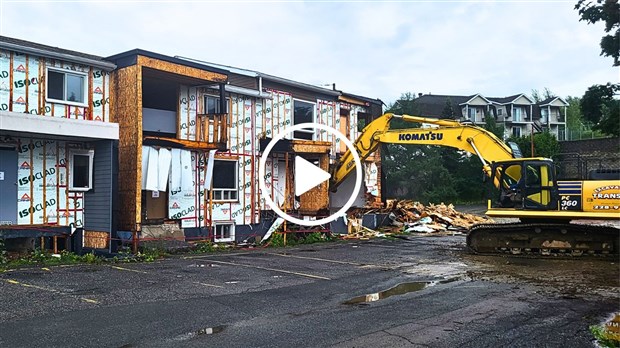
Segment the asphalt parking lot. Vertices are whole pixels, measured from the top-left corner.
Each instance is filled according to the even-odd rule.
[[[588,326],[601,323],[612,314],[620,310],[620,266],[616,259],[537,259],[470,255],[465,249],[462,235],[388,240],[336,242],[289,248],[270,248],[197,255],[180,255],[152,263],[126,263],[26,268],[0,273],[0,347],[312,347],[443,347],[447,346],[480,347],[510,346],[589,347],[593,345]]]

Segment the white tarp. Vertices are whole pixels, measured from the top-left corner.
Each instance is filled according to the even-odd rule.
[[[193,185],[194,183],[192,171],[192,156],[190,151],[186,150],[181,150],[180,162],[181,170],[181,191],[186,192],[194,190]]]
[[[204,186],[203,186],[205,190],[210,190],[211,188],[211,184],[213,175],[214,159],[215,154],[218,150],[210,150],[208,156],[207,167],[205,175]]]
[[[158,191],[166,191],[171,164],[171,151],[164,148],[160,148],[158,152],[159,152],[158,163]]]
[[[159,169],[159,158],[157,149],[152,147],[148,147],[148,152],[149,154],[147,164],[146,171],[143,170],[142,177],[146,176],[145,190],[158,191]]]
[[[170,191],[181,191],[181,150],[172,148],[171,151],[171,170],[169,183],[170,185]]]

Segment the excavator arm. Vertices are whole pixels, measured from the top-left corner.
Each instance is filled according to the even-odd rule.
[[[387,113],[374,120],[364,128],[354,144],[361,161],[365,159],[375,151],[381,143],[396,144],[429,145],[448,146],[474,154],[480,158],[485,174],[491,178],[491,163],[495,161],[507,160],[515,157],[511,148],[490,132],[474,125],[464,124],[454,120],[437,119],[406,115],[396,115]],[[340,159],[334,169],[330,188],[333,192],[353,170],[356,165],[351,152],[347,151]],[[396,118],[409,122],[429,124],[437,126],[433,128],[415,128],[390,130],[390,124]]]

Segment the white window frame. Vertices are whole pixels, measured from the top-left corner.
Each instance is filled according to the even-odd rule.
[[[237,159],[233,159],[215,158],[214,161],[223,161],[234,162],[235,164],[234,168],[235,176],[234,183],[235,181],[235,189],[213,188],[212,186],[213,196],[213,202],[239,202],[239,163]],[[230,198],[230,192],[235,192],[236,196],[235,198]],[[216,192],[220,192],[220,197],[216,198]]]
[[[523,111],[521,107],[519,106],[515,106],[513,109],[513,114],[514,112],[513,118],[513,122],[522,122],[523,119],[522,114]]]
[[[550,116],[547,108],[541,108],[541,123],[545,123],[546,124]]]
[[[213,234],[214,242],[234,242],[235,240],[235,222],[233,221],[214,221],[213,226]],[[228,238],[218,238],[217,230],[217,226],[230,226],[230,234]]]
[[[69,150],[69,174],[68,172],[69,189],[71,191],[88,191],[92,189],[93,183],[93,168],[94,154],[94,150]],[[76,155],[85,156],[89,156],[88,173],[88,187],[75,187],[73,179],[75,171],[74,166],[75,162],[74,158]]]
[[[88,73],[64,69],[60,68],[48,67],[46,69],[46,91],[45,96],[47,101],[45,102],[58,103],[75,106],[86,107],[88,106]],[[63,89],[64,100],[56,99],[48,97],[49,89],[48,82],[49,84],[49,72],[51,71],[64,74],[65,76],[68,74],[81,76],[84,78],[83,89],[84,102],[78,102],[70,101],[66,100],[66,79],[65,77]]]
[[[503,116],[503,110],[502,108],[498,108],[497,111],[497,115],[499,116]]]
[[[313,105],[312,110],[312,123],[316,122],[316,102],[293,98],[292,109],[292,125],[296,125],[295,120],[295,101],[311,104]],[[316,130],[305,130],[303,129],[298,131],[293,132],[293,139],[306,140],[307,140],[311,141],[308,139],[294,138],[294,134],[295,132],[306,133],[312,134],[312,141],[314,141],[316,137]]]
[[[511,132],[513,137],[520,137],[522,136],[522,132],[521,132],[522,130],[520,126],[518,127],[512,127]],[[518,128],[518,133],[520,134],[516,135],[515,134],[515,130],[517,130]]]

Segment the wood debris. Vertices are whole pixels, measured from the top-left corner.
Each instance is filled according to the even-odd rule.
[[[343,239],[365,239],[403,233],[435,233],[448,232],[452,234],[459,232],[464,233],[475,224],[493,222],[492,220],[482,216],[457,211],[452,204],[430,204],[426,206],[421,203],[410,200],[388,200],[385,209],[361,210],[350,211],[348,218],[348,235]],[[381,228],[377,231],[362,226],[363,215],[372,214],[385,214],[389,217]]]

